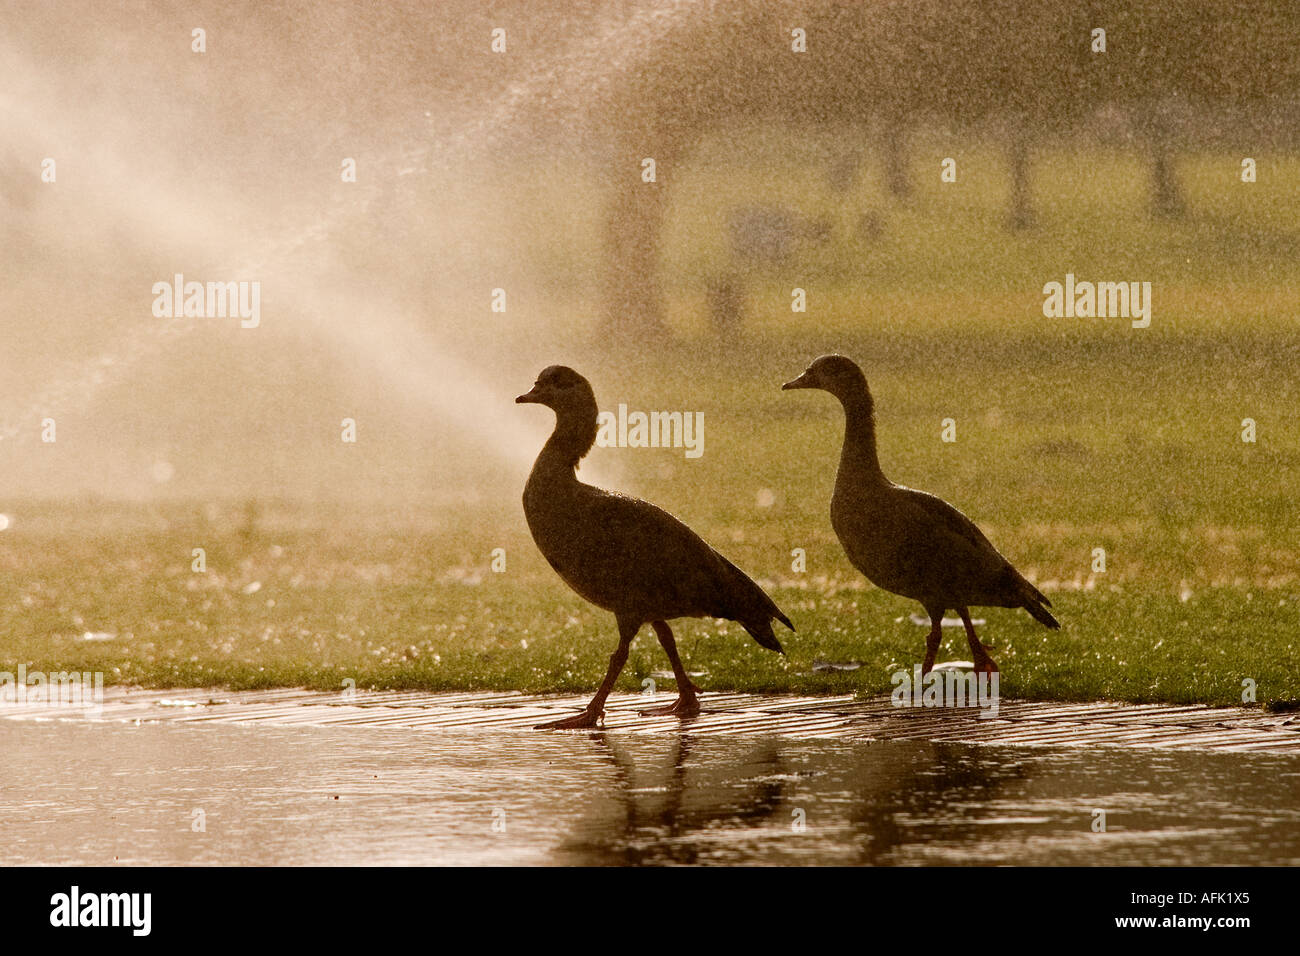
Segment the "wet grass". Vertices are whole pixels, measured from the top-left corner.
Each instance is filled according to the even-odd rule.
[[[859,359],[877,394],[883,464],[893,479],[941,494],[976,519],[1005,553],[1052,597],[1064,630],[1048,633],[1022,613],[989,609],[982,633],[1002,667],[1003,693],[1031,698],[1236,703],[1248,678],[1262,701],[1300,698],[1300,538],[1295,505],[1300,480],[1295,321],[1297,198],[1275,184],[1296,181],[1293,160],[1248,194],[1233,178],[1239,157],[1191,156],[1181,166],[1193,213],[1182,224],[1152,223],[1143,212],[1141,165],[1131,158],[1046,156],[1035,167],[1041,227],[1021,237],[1004,234],[997,163],[990,152],[959,161],[972,190],[947,192],[923,177],[910,204],[886,207],[877,186],[862,184],[852,202],[882,209],[883,234],[869,243],[845,231],[811,258],[808,277],[778,270],[749,277],[745,337],[717,343],[703,320],[702,280],[721,267],[716,226],[726,205],[778,182],[815,213],[819,188],[802,164],[762,182],[716,169],[679,184],[665,255],[676,344],[655,346],[654,362],[582,341],[602,406],[704,411],[707,452],[691,461],[678,450],[595,450],[591,465],[675,512],[767,586],[798,625],[783,658],[757,647],[736,625],[690,620],[677,627],[685,658],[706,689],[799,692],[885,692],[892,672],[921,660],[925,629],[909,622],[916,605],[868,586],[846,562],[829,527],[827,510],[842,421],[828,395],[778,391],[815,354],[836,349]],[[104,670],[108,680],[153,685],[282,685],[591,691],[615,642],[612,619],[566,590],[528,539],[518,499],[525,471],[484,459],[474,492],[451,504],[311,506],[266,500],[251,523],[240,502],[186,502],[138,507],[102,502],[4,502],[15,524],[0,535],[0,668]],[[1124,319],[1044,320],[1040,286],[1065,274],[1155,283],[1153,326],[1134,331]],[[552,297],[544,315],[523,295],[506,334],[516,348],[566,340],[565,316],[590,315],[588,275],[550,260]],[[620,686],[632,690],[667,666],[649,631],[640,636]],[[592,236],[568,236],[560,223],[545,238],[577,270]],[[463,470],[482,452],[450,436],[441,448]],[[789,287],[802,281],[812,289],[809,314],[789,313]],[[814,671],[816,661],[862,662],[855,671]],[[966,658],[965,641],[954,631],[942,656]],[[958,441],[940,442],[942,419],[956,419]],[[1240,441],[1243,418],[1257,422],[1257,443]],[[506,571],[490,570],[492,549],[505,548]],[[196,547],[206,548],[207,572],[190,569]],[[793,549],[806,549],[807,571],[792,570]],[[502,383],[505,399],[527,387],[527,380]],[[1106,549],[1106,571],[1093,570],[1095,548]],[[504,333],[484,325],[484,345]]]
[[[266,505],[259,528],[248,529],[243,508],[181,505],[144,509],[95,503],[18,508],[25,521],[4,533],[0,590],[0,658],[43,671],[102,670],[108,681],[158,686],[187,685],[358,687],[588,691],[599,681],[614,638],[612,619],[568,592],[536,553],[513,495],[496,505],[424,510],[404,529],[401,516]],[[1019,612],[989,609],[982,633],[1003,667],[1003,693],[1034,698],[1239,703],[1243,679],[1256,681],[1260,701],[1300,697],[1300,678],[1294,665],[1300,594],[1300,541],[1281,513],[1222,496],[1231,476],[1188,484],[1179,498],[1166,500],[1161,468],[1127,472],[1107,462],[1104,449],[1044,454],[1043,439],[1031,433],[964,465],[911,463],[894,471],[946,494],[975,513],[996,541],[1051,595],[1065,629],[1050,633]],[[889,690],[889,675],[920,660],[925,629],[909,621],[916,605],[868,586],[841,555],[824,515],[838,426],[828,408],[808,404],[778,429],[806,450],[804,459],[734,464],[683,482],[684,460],[640,489],[674,509],[768,586],[800,630],[784,636],[787,658],[758,648],[735,624],[683,620],[677,630],[688,665],[707,689],[810,693]],[[638,640],[620,687],[636,690],[648,676],[663,681],[666,662],[648,629]],[[1204,457],[1248,484],[1258,465],[1230,448]],[[886,441],[886,460],[906,462],[904,434]],[[959,630],[945,644],[944,657],[968,657]],[[852,672],[815,671],[820,660],[863,665]],[[1106,573],[1090,570],[1095,545],[1108,549]],[[793,548],[807,550],[807,572],[791,570]],[[192,548],[205,548],[207,571],[192,571]],[[505,548],[506,571],[491,571],[492,549]],[[1045,468],[1031,482],[1014,476],[1035,461]],[[1215,439],[1186,436],[1175,447],[1209,446]],[[785,489],[767,506],[757,496],[766,487]],[[711,446],[702,462],[726,460],[728,452]],[[1121,512],[1107,512],[1102,499],[1125,503]],[[1108,467],[1127,484],[1107,485]],[[1058,487],[1072,475],[1073,495]]]

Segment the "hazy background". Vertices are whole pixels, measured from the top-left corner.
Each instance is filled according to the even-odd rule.
[[[547,363],[566,362],[591,378],[602,408],[704,412],[705,450],[596,448],[581,475],[644,496],[678,514],[767,588],[800,628],[780,660],[711,621],[683,623],[678,640],[709,689],[889,691],[888,674],[918,659],[923,633],[906,601],[871,587],[848,565],[826,519],[842,418],[827,395],[778,391],[817,354],[840,350],[861,362],[878,402],[882,464],[890,478],[940,494],[968,513],[1053,602],[1064,629],[1050,635],[1023,615],[990,610],[985,631],[1012,697],[1240,702],[1243,675],[1259,682],[1260,700],[1300,698],[1293,648],[1300,597],[1297,303],[1300,299],[1300,7],[1282,0],[807,2],[13,3],[0,11],[0,665],[103,671],[107,680],[148,684],[475,687],[589,691],[605,670],[611,621],[565,589],[531,544],[518,497],[552,420],[546,409],[512,404]],[[152,286],[180,272],[193,281],[260,280],[261,327],[243,331],[237,319],[155,319]],[[1045,319],[1042,286],[1070,272],[1089,280],[1152,282],[1154,317],[1146,330],[1123,318]],[[622,687],[663,670],[654,642],[634,649]],[[815,659],[866,662],[859,671],[815,669]],[[358,183],[339,181],[344,157],[357,160]],[[640,181],[642,158],[657,159],[658,182]],[[1091,52],[1092,28],[1107,29],[1107,53]],[[340,441],[342,419],[357,420],[358,443]],[[57,160],[57,183],[39,181],[44,157]],[[1242,158],[1257,160],[1258,182],[1241,182]],[[191,53],[192,28],[206,29],[207,53]],[[506,29],[507,52],[490,52],[492,28]],[[957,182],[939,181],[944,157],[957,160]],[[790,311],[794,287],[807,290],[808,312]],[[807,30],[807,53],[791,51],[792,28]],[[57,420],[57,443],[41,442],[42,419]],[[490,311],[492,289],[506,289],[507,312]],[[939,441],[944,418],[957,421],[957,442]],[[1243,418],[1257,421],[1258,441],[1241,441]]]
[[[799,367],[840,326],[861,333],[969,320],[948,305],[925,312],[926,295],[980,275],[969,301],[996,313],[1004,331],[1042,326],[1039,287],[1075,265],[1067,245],[1048,270],[1037,266],[1057,236],[1037,234],[1038,259],[1018,269],[1025,240],[999,220],[1011,197],[1008,144],[1082,155],[1078,167],[1035,181],[1037,223],[1046,204],[1066,209],[1101,147],[1132,182],[1126,214],[1144,214],[1153,202],[1151,156],[1223,148],[1227,190],[1241,155],[1291,154],[1296,138],[1296,16],[1289,3],[864,3],[849,11],[821,3],[547,2],[487,3],[15,3],[3,9],[0,337],[0,493],[9,496],[404,498],[492,494],[518,484],[548,423],[509,404],[544,363],[561,360],[589,371],[606,406],[700,408],[705,399],[669,373],[663,389],[618,394],[623,369],[671,370],[684,341],[726,367],[740,331],[715,328],[718,313],[744,312],[744,330]],[[246,332],[234,320],[153,318],[151,284],[181,271],[191,280],[261,280],[262,327]],[[1174,319],[1176,298],[1160,273],[1169,244],[1126,255],[1099,278],[1156,280],[1157,331]],[[1241,280],[1295,253],[1294,233],[1241,239],[1231,277]],[[1005,261],[993,280],[962,234],[942,239],[954,210],[975,210],[985,254]],[[944,207],[916,207],[945,156],[957,156],[961,178]],[[756,251],[746,260],[743,210],[758,208]],[[810,289],[811,315],[788,314],[789,287]],[[658,157],[661,183],[646,187],[637,179],[642,155]],[[1108,27],[1108,53],[1089,53],[1089,26]],[[909,207],[922,249],[889,219]],[[809,30],[809,54],[789,52],[793,25]],[[358,419],[359,445],[338,441],[343,417]],[[339,182],[342,157],[357,159],[359,183]],[[507,28],[507,53],[489,52],[492,27]],[[507,289],[508,313],[489,311],[490,289]],[[40,420],[57,419],[57,444],[39,442]],[[43,157],[57,159],[57,184],[39,182]],[[190,52],[192,27],[207,29],[207,53]],[[1264,297],[1295,292],[1272,272]],[[1211,282],[1220,264],[1186,262]],[[1175,237],[1207,228],[1194,218]]]

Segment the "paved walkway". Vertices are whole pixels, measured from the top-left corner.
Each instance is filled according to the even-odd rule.
[[[1075,747],[1089,745],[1207,751],[1300,754],[1300,715],[1270,715],[1258,709],[1099,703],[1071,704],[1002,700],[995,717],[976,709],[894,707],[889,698],[807,697],[717,693],[703,695],[703,714],[687,723],[672,717],[641,717],[637,711],[650,705],[647,696],[614,694],[607,703],[605,728],[625,733],[658,734],[687,728],[694,736],[775,735],[790,738],[917,740],[994,745]],[[98,720],[236,723],[303,726],[528,730],[536,723],[578,711],[586,701],[586,696],[543,696],[514,693],[328,692],[291,689],[235,692],[206,689],[145,690],[108,687]],[[0,716],[20,719],[81,718],[81,710],[9,705],[0,708]],[[672,698],[661,694],[653,703],[663,704]]]

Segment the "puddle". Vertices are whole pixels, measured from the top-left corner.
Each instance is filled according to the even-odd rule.
[[[428,731],[0,720],[0,742],[9,768],[0,787],[0,825],[6,835],[6,863],[13,864],[847,864],[1179,865],[1300,863],[1300,756],[1087,749],[1016,748],[912,741],[874,742],[678,735],[486,733],[463,730]],[[1096,809],[1105,810],[1107,833],[1091,831]]]

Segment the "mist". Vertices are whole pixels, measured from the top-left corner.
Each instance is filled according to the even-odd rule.
[[[779,182],[788,163],[816,170],[831,204],[844,206],[861,164],[885,150],[882,176],[901,196],[909,185],[888,145],[921,128],[1010,150],[1011,168],[1048,135],[1079,136],[1157,159],[1194,128],[1202,146],[1249,131],[1252,147],[1290,148],[1297,57],[1284,29],[1295,17],[1277,4],[1257,3],[1255,41],[1280,56],[1266,70],[1236,49],[1169,66],[1193,44],[1171,36],[1157,6],[1115,16],[1134,34],[1166,37],[1168,49],[1116,50],[1113,83],[1085,102],[1049,75],[1092,85],[1085,51],[1054,63],[1053,42],[1087,33],[1087,20],[1062,3],[1014,45],[996,40],[999,15],[1029,12],[1027,4],[796,6],[668,2],[363,4],[341,3],[49,4],[8,3],[0,32],[4,299],[0,392],[0,480],[9,497],[151,497],[474,498],[516,490],[551,422],[510,403],[553,360],[587,368],[607,404],[638,398],[618,391],[621,369],[646,366],[649,342],[674,364],[687,354],[725,363],[738,345],[724,324],[747,276],[708,265],[721,225],[693,221],[690,176],[743,138],[756,176]],[[156,317],[152,287],[179,275],[192,282],[258,282],[262,321],[252,330],[230,317]],[[782,50],[795,20],[810,25],[814,54],[839,60],[829,71],[766,55],[754,38],[770,36]],[[840,228],[832,214],[763,228],[809,236]],[[669,184],[645,190],[638,162],[652,154]],[[588,473],[629,480],[612,456],[595,455]],[[870,258],[851,280],[859,300],[870,296]],[[803,276],[829,275],[804,244]],[[873,316],[863,329],[888,329],[897,317]],[[347,419],[355,423],[356,444],[339,441]],[[41,181],[44,160],[56,161],[56,181]],[[770,185],[745,198],[771,205]],[[803,354],[773,337],[775,354]],[[58,440],[41,440],[50,419]]]

